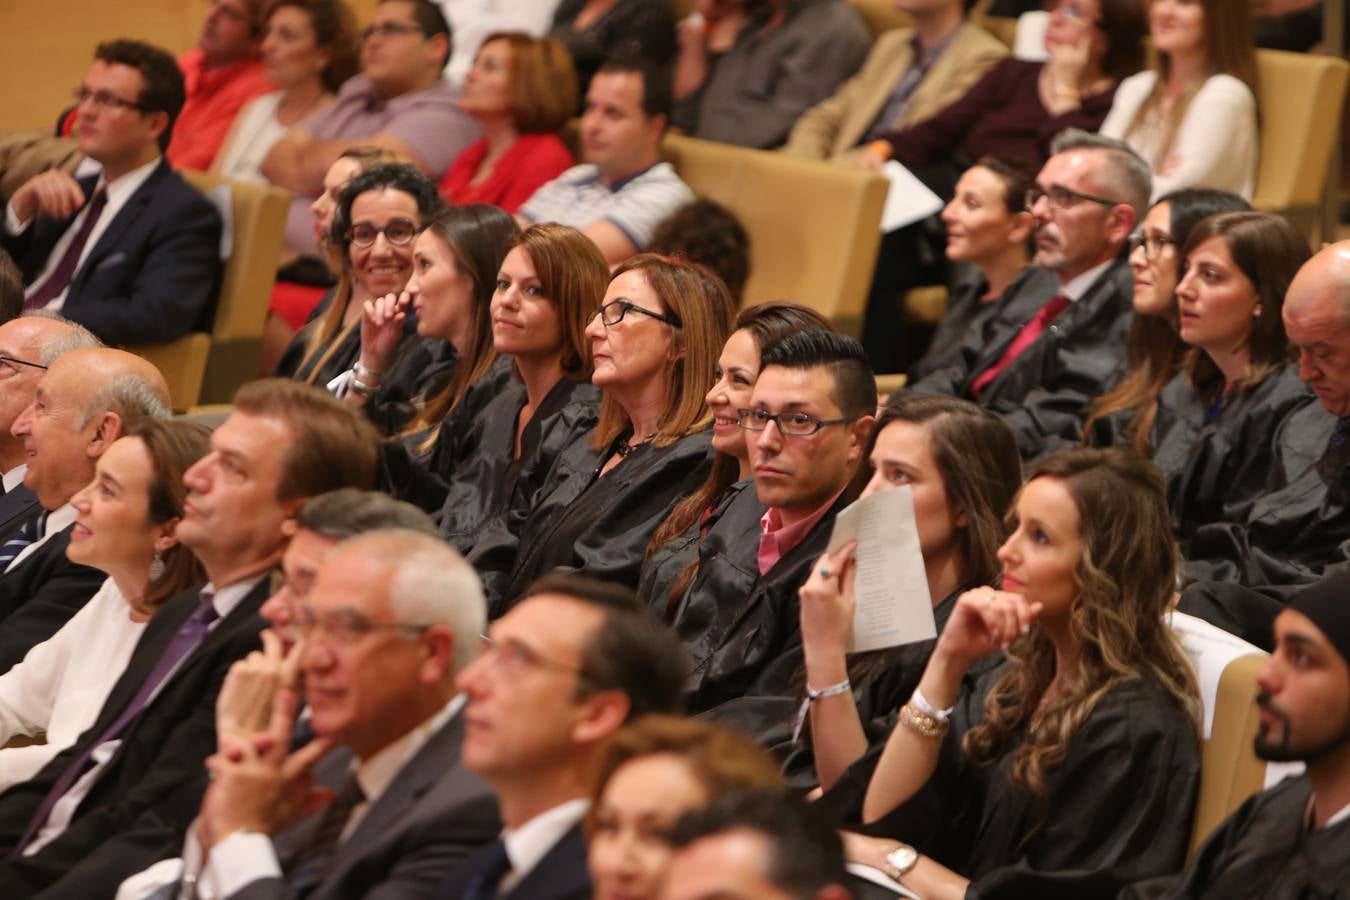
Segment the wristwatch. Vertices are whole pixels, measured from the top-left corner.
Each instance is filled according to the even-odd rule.
[[[914,868],[919,859],[919,854],[914,847],[901,843],[886,855],[883,866],[884,873],[894,881],[898,882]]]

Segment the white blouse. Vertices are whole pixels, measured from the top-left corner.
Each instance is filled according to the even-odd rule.
[[[1117,89],[1113,104],[1099,132],[1103,135],[1123,139],[1149,163],[1154,173],[1153,200],[1181,187],[1207,188],[1230,191],[1250,200],[1256,183],[1259,143],[1256,100],[1250,89],[1237,78],[1224,74],[1210,76],[1195,94],[1175,134],[1172,145],[1165,158],[1160,159],[1163,122],[1157,112],[1145,118],[1130,134],[1125,133],[1156,83],[1157,73],[1150,70],[1125,78]]]
[[[277,120],[277,113],[283,95],[283,91],[274,91],[255,98],[243,107],[237,115],[237,122],[229,143],[219,150],[217,167],[221,176],[229,178],[264,184],[268,183],[260,171],[261,164],[273,145],[289,130]]]
[[[51,638],[33,647],[21,662],[0,677],[0,746],[15,736],[46,732],[46,745],[0,749],[0,790],[31,777],[51,759],[75,741],[95,721],[111,689],[124,670],[147,623],[132,622],[127,602],[110,577],[95,595]]]

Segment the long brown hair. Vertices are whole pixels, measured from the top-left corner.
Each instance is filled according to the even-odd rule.
[[[510,109],[513,125],[520,133],[546,133],[559,131],[577,109],[578,79],[572,58],[564,45],[555,38],[537,38],[523,32],[499,31],[490,34],[481,41],[480,48],[494,41],[505,41],[510,49],[509,73],[510,87]]]
[[[1088,442],[1094,421],[1122,410],[1134,410],[1124,434],[1130,445],[1145,456],[1151,455],[1151,430],[1157,414],[1159,395],[1164,387],[1179,370],[1187,348],[1176,331],[1176,300],[1172,296],[1167,317],[1134,315],[1126,346],[1127,373],[1119,385],[1095,401],[1083,425],[1083,442]],[[1175,249],[1176,266],[1179,274],[1183,257],[1180,251],[1196,224],[1211,215],[1223,212],[1251,209],[1248,203],[1236,194],[1204,188],[1187,188],[1172,192],[1160,198],[1153,206],[1168,204],[1170,243]]]
[[[657,447],[669,446],[687,435],[706,429],[711,419],[705,400],[721,348],[729,335],[736,308],[724,284],[705,267],[677,259],[645,253],[634,256],[616,268],[611,279],[631,271],[640,272],[668,312],[682,323],[678,328],[666,323],[661,326],[671,330],[672,340],[680,355],[666,369],[666,407],[651,443]],[[598,451],[603,451],[632,426],[628,414],[611,394],[605,392],[601,405],[599,420],[592,433],[591,446]]]
[[[1224,74],[1237,78],[1249,88],[1254,98],[1259,97],[1255,48],[1248,0],[1201,0],[1203,8],[1203,36],[1208,58],[1208,76]],[[1163,124],[1163,138],[1156,147],[1156,158],[1147,160],[1154,171],[1158,171],[1170,152],[1177,133],[1195,95],[1204,84],[1202,80],[1187,87],[1177,99]],[[1150,92],[1135,114],[1126,131],[1127,138],[1161,107],[1171,66],[1169,53],[1157,52],[1155,68],[1157,76]]]
[[[145,418],[129,429],[127,436],[140,439],[151,460],[152,478],[148,488],[148,519],[156,525],[182,519],[187,492],[183,479],[184,472],[210,451],[210,430],[201,424],[187,421]],[[143,599],[134,604],[140,612],[153,613],[169,598],[186,589],[207,581],[203,567],[189,548],[180,543],[157,555],[162,568],[148,583]]]
[[[1186,712],[1199,734],[1200,706],[1195,673],[1166,620],[1181,561],[1171,526],[1162,475],[1155,466],[1130,448],[1070,448],[1049,456],[1034,467],[1028,479],[1055,478],[1066,487],[1078,511],[1082,552],[1075,574],[1078,591],[1069,613],[1069,630],[1079,654],[1073,671],[1056,673],[1056,651],[1045,629],[1037,626],[1007,649],[1008,665],[985,699],[983,721],[966,734],[962,749],[978,765],[993,764],[1022,732],[1024,736],[1012,755],[1012,781],[1035,794],[1044,793],[1046,771],[1063,760],[1073,736],[1097,707],[1115,688],[1129,681],[1153,682]],[[1050,697],[1045,696],[1058,677],[1059,691]]]
[[[1282,307],[1287,290],[1297,271],[1311,255],[1306,239],[1284,217],[1251,211],[1221,213],[1203,220],[1191,232],[1181,252],[1183,261],[1203,242],[1215,237],[1223,239],[1235,264],[1253,285],[1260,307],[1248,338],[1249,359],[1246,373],[1237,383],[1238,390],[1249,391],[1291,359],[1282,319]],[[1191,347],[1181,363],[1193,389],[1204,398],[1212,399],[1225,388],[1223,375],[1209,355],[1199,348]]]

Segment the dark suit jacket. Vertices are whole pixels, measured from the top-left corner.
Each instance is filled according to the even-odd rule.
[[[592,900],[592,887],[586,862],[587,846],[582,826],[578,823],[564,835],[534,867],[511,890],[499,896],[499,900]],[[459,900],[470,876],[480,867],[485,850],[470,857],[467,862],[439,887],[433,896],[438,900]]]
[[[215,206],[162,161],[111,222],[73,277],[61,314],[85,326],[110,345],[142,344],[172,340],[195,330],[209,330],[221,278],[220,250],[221,218]],[[74,218],[58,220],[41,214],[21,235],[0,234],[0,241],[20,265],[26,285],[38,278],[51,252]],[[87,197],[93,194],[97,176],[79,181]]]
[[[72,525],[53,536],[27,557],[0,576],[0,674],[9,670],[23,658],[32,647],[54,635],[100,588],[107,576],[101,571],[71,562],[66,555]]]
[[[13,489],[0,496],[0,544],[9,539],[29,517],[38,513],[40,508],[36,495],[20,483]]]
[[[0,865],[0,880],[5,898],[46,897],[111,898],[124,878],[175,852],[198,809],[207,782],[203,761],[216,749],[215,700],[230,665],[261,645],[259,634],[266,622],[256,613],[269,591],[266,577],[228,614],[219,621],[124,733],[119,747],[79,806],[67,830],[33,857],[7,858]],[[176,595],[152,618],[121,677],[114,686],[94,725],[32,778],[0,794],[0,853],[14,848],[45,797],[67,767],[116,720],[150,673],[179,629],[199,603],[197,589]]]
[[[493,841],[501,829],[495,797],[487,784],[464,766],[458,755],[464,732],[462,713],[436,732],[403,768],[335,853],[330,871],[304,897],[308,900],[356,900],[360,898],[425,896],[476,849]],[[286,875],[292,876],[321,817],[320,813],[275,836],[274,846]],[[231,896],[231,900],[288,900],[297,896],[291,885],[279,878],[256,880]],[[348,750],[340,749],[327,755],[315,769],[316,781],[337,789],[348,773],[352,757]]]

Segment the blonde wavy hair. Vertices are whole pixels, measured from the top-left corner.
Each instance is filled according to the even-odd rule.
[[[1044,628],[1035,628],[1008,649],[1010,664],[986,697],[983,721],[964,736],[963,750],[978,765],[992,765],[1020,733],[1025,736],[1012,754],[1011,780],[1037,795],[1044,792],[1046,771],[1062,761],[1074,735],[1104,698],[1123,683],[1139,680],[1157,684],[1188,714],[1199,735],[1200,705],[1195,673],[1166,620],[1181,563],[1168,515],[1163,478],[1156,467],[1132,448],[1073,448],[1051,455],[1034,467],[1026,483],[1037,478],[1059,478],[1074,499],[1079,514],[1082,554],[1075,573],[1078,589],[1069,614],[1069,631],[1079,649],[1079,665],[1061,681],[1058,693],[1046,697],[1056,674],[1056,652]]]

